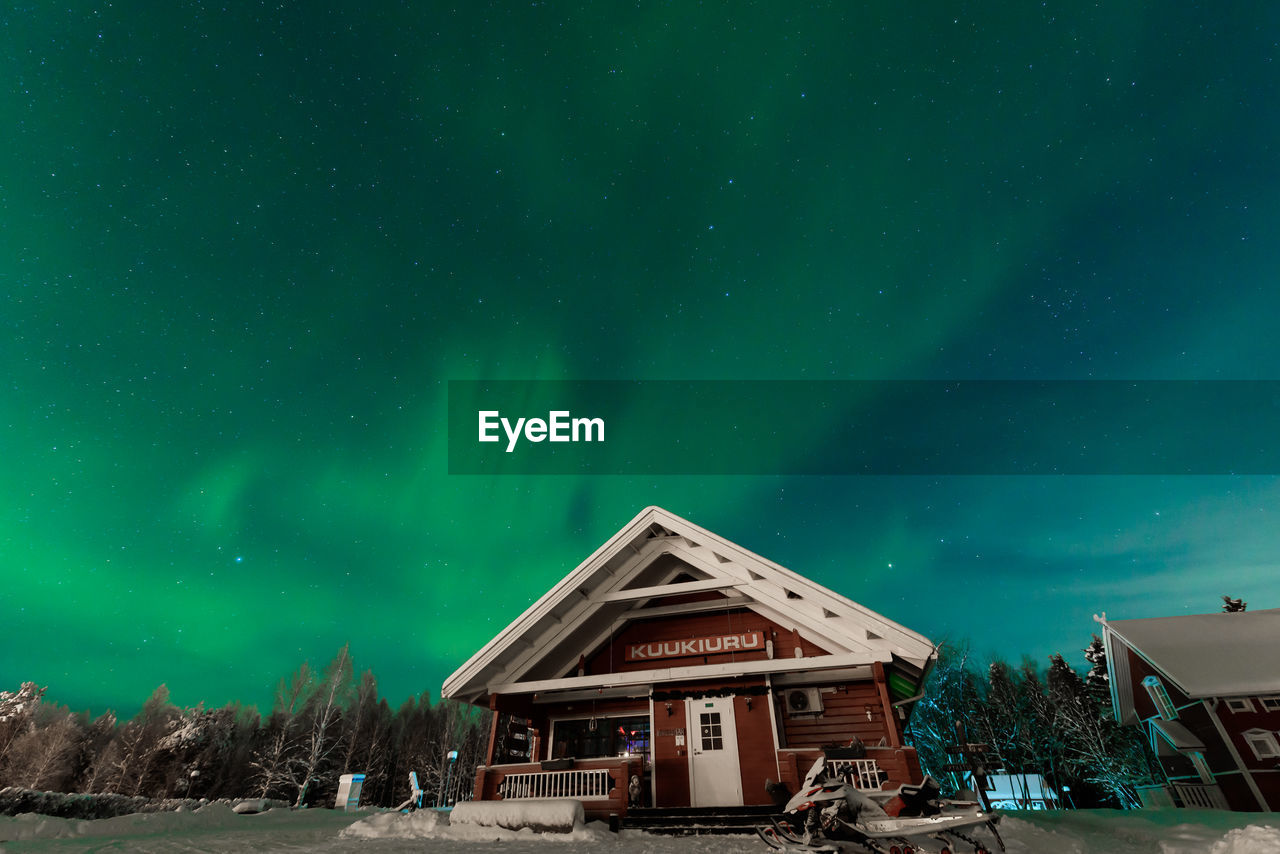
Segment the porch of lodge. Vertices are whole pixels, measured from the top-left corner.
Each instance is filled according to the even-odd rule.
[[[515,800],[549,798],[573,798],[581,801],[588,820],[606,820],[610,815],[625,816],[629,807],[653,807],[673,800],[654,796],[651,760],[641,753],[620,756],[487,765],[477,767],[474,792],[479,800]],[[864,758],[836,758],[827,760],[829,767],[857,788],[867,790],[895,789],[902,784],[918,781],[920,771],[915,749],[907,747],[868,747]],[[812,765],[824,752],[820,749],[780,749],[775,754],[777,776],[789,792],[795,793]],[[744,804],[766,805],[773,800],[762,785],[759,792],[744,792]],[[639,780],[639,793],[632,793],[631,780]]]

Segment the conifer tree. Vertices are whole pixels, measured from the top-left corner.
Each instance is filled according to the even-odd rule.
[[[1090,644],[1084,651],[1085,658],[1091,666],[1086,677],[1086,686],[1089,693],[1099,705],[1105,709],[1109,709],[1111,704],[1109,673],[1104,641],[1094,633]]]

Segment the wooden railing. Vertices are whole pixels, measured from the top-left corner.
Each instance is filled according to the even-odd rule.
[[[507,774],[499,785],[498,792],[503,799],[570,798],[581,800],[597,800],[606,799],[616,783],[608,772],[608,768],[555,771],[541,771]]]
[[[1173,787],[1176,794],[1180,799],[1184,807],[1215,809],[1229,809],[1220,787],[1216,785],[1203,785],[1174,783]]]
[[[843,778],[859,789],[880,789],[885,778],[875,759],[828,759],[827,764],[828,773]]]

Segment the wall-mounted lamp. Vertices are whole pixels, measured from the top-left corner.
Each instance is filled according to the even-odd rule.
[[[752,709],[752,699],[749,695],[745,700],[746,709],[749,711]]]
[[[668,716],[671,716],[673,713],[673,707],[671,702],[667,702],[665,705],[665,709]]]
[[[872,721],[874,717],[873,710],[873,706],[867,704],[864,709],[868,721]]]

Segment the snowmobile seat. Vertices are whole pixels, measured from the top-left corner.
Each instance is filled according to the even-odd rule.
[[[903,784],[895,795],[884,806],[885,812],[894,817],[914,817],[935,814],[940,811],[937,801],[941,789],[932,777],[927,777],[919,784]]]

